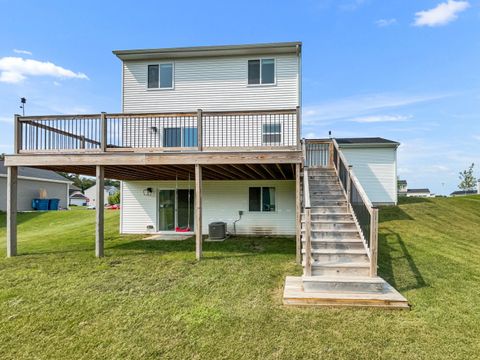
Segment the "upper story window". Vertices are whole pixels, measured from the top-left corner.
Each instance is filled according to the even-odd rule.
[[[160,64],[156,64],[148,65],[148,85],[147,85],[149,89],[173,89],[173,63],[164,63]]]
[[[248,84],[252,85],[275,84],[275,59],[271,58],[270,59],[264,58],[266,59],[258,59],[248,60]]]
[[[279,143],[281,142],[282,134],[282,124],[280,123],[266,123],[268,124],[263,124],[262,129],[262,135],[263,143]]]

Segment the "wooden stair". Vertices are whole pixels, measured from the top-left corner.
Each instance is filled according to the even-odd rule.
[[[302,265],[305,270],[306,262],[305,256],[310,256],[311,274],[307,276],[297,277],[286,277],[283,302],[287,305],[348,306],[359,306],[403,309],[409,309],[408,301],[383,279],[377,276],[370,276],[370,262],[368,253],[353,216],[335,170],[330,168],[309,169],[309,176],[308,180],[311,206],[310,239],[310,251],[307,255],[305,240],[305,213],[301,218],[302,247],[301,251]]]

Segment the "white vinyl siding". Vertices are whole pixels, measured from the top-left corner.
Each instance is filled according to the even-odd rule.
[[[264,86],[248,86],[248,62],[252,56],[241,56],[202,58],[174,59],[174,74],[175,83],[173,91],[148,91],[147,86],[148,64],[155,64],[151,61],[125,61],[123,65],[123,112],[190,112],[199,109],[206,111],[262,110],[281,109],[293,109],[298,105],[298,57],[294,54],[275,55],[276,85]]]
[[[241,180],[237,181],[203,181],[203,192],[202,233],[208,234],[208,224],[217,221],[227,222],[228,231],[233,232],[233,223],[239,216],[237,212],[241,209],[244,213],[241,220],[236,223],[237,234],[278,235],[295,235],[295,181],[265,180]],[[128,181],[122,183],[122,233],[148,233],[147,226],[154,226],[155,232],[158,227],[157,214],[157,204],[158,190],[163,188],[168,189],[175,189],[176,185],[181,189],[188,189],[188,181],[179,181],[177,185],[174,181]],[[249,187],[275,187],[275,196],[276,210],[272,212],[249,212]],[[151,186],[154,190],[153,196],[144,196],[143,190]],[[189,188],[194,189],[193,180]]]
[[[386,204],[397,204],[397,199],[396,159],[396,149],[391,147],[389,148],[374,148],[376,147],[366,148],[342,147],[341,149],[349,164],[353,166],[353,170],[372,203],[379,205]]]

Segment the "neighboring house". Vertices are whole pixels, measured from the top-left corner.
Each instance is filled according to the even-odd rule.
[[[79,206],[86,206],[88,202],[88,198],[80,191],[76,191],[72,193],[71,194],[69,198],[69,203],[70,205]]]
[[[462,190],[458,190],[451,193],[450,196],[455,197],[471,195],[474,195],[479,194],[478,190],[465,190],[467,191]]]
[[[55,198],[60,200],[59,205],[60,208],[67,208],[68,202],[69,186],[71,185],[71,181],[53,171],[26,167],[20,167],[18,177],[18,190],[17,207],[18,211],[28,211],[32,210],[32,199],[40,197],[40,192],[46,191],[47,198]],[[0,159],[0,211],[6,211],[7,207],[7,169],[4,165],[4,161]]]
[[[69,190],[69,194],[72,195],[73,193],[80,192],[80,193],[82,192],[81,189],[73,184],[71,184]]]
[[[362,185],[373,205],[397,205],[397,149],[400,144],[397,142],[377,137],[375,138],[346,138],[348,139],[337,138],[336,140],[352,169]]]
[[[407,196],[407,181],[405,180],[398,180],[397,182],[398,190],[397,192],[399,197]]]
[[[122,113],[110,114],[41,116],[17,117],[15,124],[19,132],[15,145],[15,154],[5,157],[11,170],[10,183],[14,183],[16,167],[22,165],[45,168],[96,177],[96,185],[102,187],[105,177],[121,180],[120,232],[137,234],[185,232],[195,234],[196,259],[202,258],[203,236],[209,234],[209,224],[223,221],[230,235],[295,235],[297,261],[304,266],[304,277],[287,277],[284,298],[285,304],[360,305],[365,306],[406,307],[406,300],[377,276],[378,210],[375,204],[395,204],[397,200],[396,142],[380,138],[332,139],[302,139],[301,59],[302,45],[299,41],[286,43],[113,51],[122,62]],[[96,255],[103,256],[103,207],[97,206]],[[86,194],[90,201],[107,203],[109,194],[101,192],[98,200],[93,189],[87,189]],[[15,232],[9,235],[7,254],[15,254]],[[58,130],[66,121],[74,131]],[[333,294],[325,297],[324,289],[333,289]],[[216,224],[217,233],[222,233],[222,225]],[[37,131],[42,135],[41,140],[33,135]],[[14,218],[12,210],[8,215],[9,222]]]
[[[433,195],[428,188],[422,188],[418,189],[408,189],[407,192],[407,197],[421,197],[423,198],[428,197],[432,197]]]
[[[96,206],[97,202],[96,199],[96,195],[97,187],[98,186],[94,185],[89,188],[85,190],[85,194],[88,206]],[[104,205],[108,205],[108,196],[113,195],[119,191],[115,186],[104,186],[104,197],[103,195],[104,201]]]
[[[477,188],[475,191],[474,189],[465,191],[464,190],[460,190],[452,192],[452,193],[449,195],[454,197],[459,196],[473,195],[480,194],[480,180],[478,180],[477,183]]]

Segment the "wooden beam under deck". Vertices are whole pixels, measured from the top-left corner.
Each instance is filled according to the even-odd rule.
[[[204,165],[251,164],[294,164],[302,162],[302,155],[301,151],[278,151],[208,152],[200,152],[196,151],[188,152],[156,153],[94,153],[48,154],[25,154],[9,155],[5,157],[5,166],[48,166],[52,164],[59,166],[83,166],[102,165],[106,166],[113,165],[125,165],[129,166],[138,165],[193,165],[197,164]]]

